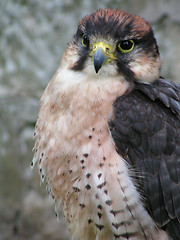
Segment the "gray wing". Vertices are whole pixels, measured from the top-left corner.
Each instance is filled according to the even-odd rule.
[[[137,83],[134,91],[117,99],[114,104],[114,117],[109,123],[111,133],[116,145],[117,152],[123,156],[133,169],[135,173],[138,189],[145,200],[145,205],[148,211],[157,224],[159,226],[169,233],[174,240],[178,240],[180,235],[180,85],[171,82],[161,78],[149,85],[141,83]]]

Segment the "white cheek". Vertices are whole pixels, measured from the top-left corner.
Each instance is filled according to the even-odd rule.
[[[78,84],[80,84],[85,78],[84,74],[80,71],[76,71],[70,70],[67,68],[62,68],[60,67],[57,75],[56,76],[54,80],[56,85],[56,89],[58,93],[60,88],[62,92],[63,91],[66,91],[66,89],[72,88]]]
[[[130,64],[130,67],[131,69],[135,74],[136,79],[143,82],[152,82],[157,79],[160,75],[160,61],[159,57],[156,59],[149,59],[143,62],[143,57],[142,60],[138,62],[134,62]]]

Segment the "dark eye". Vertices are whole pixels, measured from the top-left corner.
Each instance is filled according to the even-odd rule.
[[[82,40],[82,45],[85,47],[89,47],[89,39],[87,35],[85,34],[84,33]]]
[[[133,50],[134,46],[134,41],[132,40],[124,40],[126,41],[121,41],[118,45],[118,49],[123,53],[127,53]]]

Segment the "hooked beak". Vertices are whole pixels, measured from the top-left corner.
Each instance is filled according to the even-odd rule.
[[[94,61],[94,67],[97,74],[99,70],[101,68],[103,64],[109,62],[114,59],[116,59],[113,54],[113,51],[112,46],[109,45],[103,42],[98,42],[93,44],[93,49],[91,53],[90,54],[91,58],[92,57]]]

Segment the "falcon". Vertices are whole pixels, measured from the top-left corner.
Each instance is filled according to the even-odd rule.
[[[57,209],[63,209],[66,220],[73,239],[88,240],[180,240],[180,85],[160,77],[160,71],[161,63],[157,44],[151,27],[145,20],[138,16],[134,16],[121,10],[99,9],[81,20],[72,41],[68,46],[62,58],[60,66],[47,87],[42,97],[39,114],[34,135],[36,140],[34,150],[35,152],[32,167],[37,161],[42,180],[46,182],[48,190],[55,202]]]

